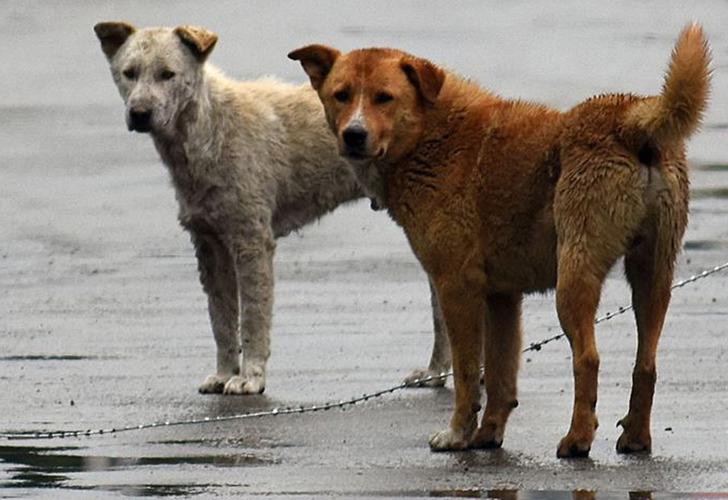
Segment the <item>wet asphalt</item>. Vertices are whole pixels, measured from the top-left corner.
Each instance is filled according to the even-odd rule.
[[[563,2],[546,8],[540,3],[312,2],[151,2],[126,0],[106,3],[0,2],[0,44],[3,48],[0,102],[0,432],[120,427],[158,421],[232,415],[252,411],[336,401],[394,385],[412,370],[427,364],[432,341],[426,281],[398,228],[383,214],[370,211],[366,201],[350,205],[278,243],[272,353],[265,395],[245,397],[198,395],[195,387],[214,367],[214,347],[190,242],[176,223],[176,204],[167,176],[148,137],[126,133],[121,103],[91,28],[98,20],[125,19],[140,25],[200,24],[221,35],[211,61],[240,79],[270,74],[301,82],[304,75],[284,54],[303,43],[324,42],[346,49],[368,45],[399,46],[473,77],[501,95],[539,100],[562,109],[589,95],[612,90],[656,93],[674,40],[682,25],[693,18],[705,23],[715,57],[713,100],[702,131],[689,143],[693,185],[690,224],[676,274],[680,279],[728,260],[728,37],[728,5],[724,2]],[[510,421],[503,450],[432,454],[427,445],[428,434],[446,425],[451,407],[451,381],[444,390],[409,389],[349,409],[67,439],[0,441],[0,497],[231,496],[367,496],[535,498],[714,498],[728,495],[728,380],[726,336],[728,271],[675,291],[660,346],[651,456],[617,456],[615,423],[626,412],[636,340],[632,318],[626,313],[598,326],[598,342],[602,361],[598,410],[601,424],[589,460],[556,460],[555,447],[569,423],[572,393],[570,354],[566,341],[555,342],[525,356],[520,375],[519,406]],[[559,333],[551,295],[529,297],[525,306],[525,344]],[[600,312],[612,311],[630,301],[620,268],[606,282]]]

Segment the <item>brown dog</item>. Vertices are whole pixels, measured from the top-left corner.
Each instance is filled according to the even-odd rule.
[[[523,294],[555,288],[558,316],[572,346],[575,395],[571,428],[558,446],[558,457],[587,456],[596,430],[597,379],[599,360],[594,337],[594,319],[604,278],[617,259],[624,255],[626,275],[631,287],[639,340],[628,415],[619,422],[624,430],[616,445],[619,453],[651,450],[650,419],[656,373],[655,353],[669,299],[674,263],[687,222],[688,181],[684,142],[698,127],[709,93],[709,52],[701,27],[692,24],[680,34],[660,96],[642,97],[626,94],[595,96],[564,113],[536,104],[502,99],[422,59],[392,49],[364,49],[345,54],[321,45],[307,46],[288,54],[302,65],[323,102],[330,127],[338,138],[340,153],[349,159],[364,187],[404,229],[412,247],[436,289],[451,345],[455,375],[455,408],[449,428],[430,437],[432,450],[501,447],[508,414],[517,406],[516,381],[521,345],[521,302]],[[481,426],[476,429],[480,406],[479,377],[481,351],[485,359],[487,403]]]

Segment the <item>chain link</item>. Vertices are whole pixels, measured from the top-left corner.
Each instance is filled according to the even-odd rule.
[[[163,421],[127,426],[102,429],[72,430],[68,431],[60,430],[42,432],[28,431],[6,432],[0,433],[0,439],[15,440],[65,438],[103,435],[157,428],[203,424],[217,422],[244,420],[283,415],[310,413],[325,411],[332,409],[344,409],[406,388],[420,387],[429,382],[445,380],[453,375],[453,371],[448,371],[403,383],[381,390],[337,402],[328,402],[321,405],[314,405],[294,407],[277,407],[269,410],[224,416],[205,417],[173,421]],[[673,284],[672,289],[678,289],[728,268],[728,261]],[[540,351],[544,345],[565,337],[563,332],[535,343],[524,349],[522,353]],[[608,312],[594,321],[596,325],[632,310],[632,305],[618,307],[616,311]]]

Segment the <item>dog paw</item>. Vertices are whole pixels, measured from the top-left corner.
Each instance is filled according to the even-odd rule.
[[[426,369],[418,369],[414,371],[404,379],[404,383],[408,385],[408,387],[428,387],[433,388],[445,386],[446,377],[440,377],[441,373],[434,370]]]
[[[501,428],[500,432],[495,425],[487,424],[489,425],[482,426],[477,430],[470,444],[470,448],[483,449],[497,449],[502,447],[503,439],[503,432]]]
[[[617,441],[616,450],[619,453],[625,454],[634,453],[651,453],[651,439],[643,439],[631,437],[624,431]]]
[[[460,432],[456,432],[449,428],[445,430],[437,432],[430,437],[429,444],[432,451],[454,451],[467,449],[469,445],[468,439]]]
[[[618,439],[616,447],[616,452],[625,454],[632,453],[650,453],[652,448],[651,443],[651,436],[649,430],[635,433],[631,426],[630,427],[628,418],[618,421],[618,426],[622,426],[624,430]]]
[[[588,457],[590,451],[592,439],[578,436],[574,433],[570,432],[560,441],[557,451],[557,458],[584,458]]]
[[[223,389],[222,393],[226,395],[243,395],[260,394],[264,392],[265,388],[265,373],[259,369],[251,369],[241,376],[233,376],[228,380]]]
[[[211,374],[207,377],[198,388],[199,393],[206,394],[222,393],[225,386],[227,382],[231,379],[232,375]]]

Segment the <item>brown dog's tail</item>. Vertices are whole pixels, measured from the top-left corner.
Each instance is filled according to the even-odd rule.
[[[709,67],[711,57],[706,38],[700,25],[694,23],[685,27],[682,31],[672,53],[671,59],[660,95],[643,100],[629,111],[625,121],[625,132],[631,132],[640,135],[646,134],[648,138],[658,143],[686,139],[698,128],[706,108],[709,94],[710,78],[711,71]]]

